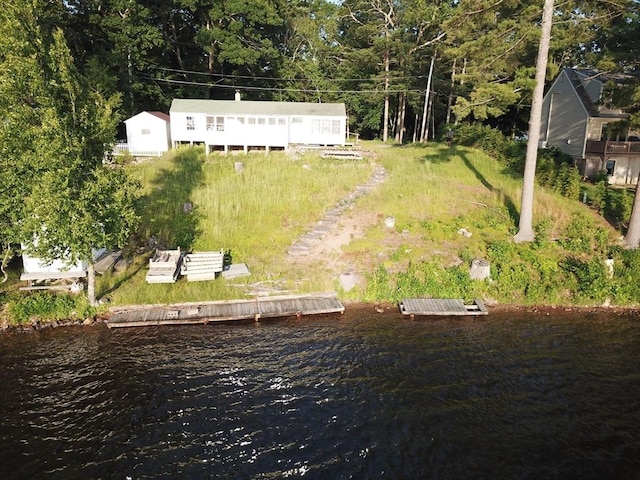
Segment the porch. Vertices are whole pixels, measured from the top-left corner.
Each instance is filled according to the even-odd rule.
[[[603,158],[613,155],[620,156],[640,156],[640,141],[612,141],[608,140],[598,141],[588,140],[586,146],[585,154],[594,154],[599,155]]]

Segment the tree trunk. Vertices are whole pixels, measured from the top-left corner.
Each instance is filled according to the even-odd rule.
[[[396,126],[395,139],[397,143],[403,143],[405,126],[406,100],[405,94],[401,91],[398,98],[398,109],[396,121]]]
[[[636,189],[632,211],[627,231],[623,241],[626,248],[633,249],[637,249],[640,245],[640,195],[638,191],[640,184],[640,174],[636,185]]]
[[[448,101],[446,119],[446,124],[449,125],[451,120],[452,109],[453,103],[453,99],[455,84],[455,79],[456,67],[457,59],[454,58],[451,74],[450,91],[448,97]]]
[[[427,121],[427,116],[429,101],[429,97],[431,86],[432,77],[435,59],[435,55],[433,55],[431,61],[425,95],[425,100],[423,112],[421,133],[420,138],[420,142],[425,142],[428,128]]]
[[[90,305],[94,307],[98,305],[96,298],[95,291],[95,269],[93,263],[89,263],[87,271],[87,294],[88,300]]]
[[[389,108],[389,92],[388,94],[389,86],[390,58],[389,57],[390,55],[388,47],[385,49],[384,60],[384,107],[383,130],[383,142],[386,142],[388,138]]]
[[[536,166],[539,140],[543,97],[553,17],[554,0],[545,0],[543,11],[541,35],[536,65],[535,85],[533,94],[529,124],[521,207],[518,232],[514,238],[514,242],[531,242],[536,238],[533,229],[533,200]]]

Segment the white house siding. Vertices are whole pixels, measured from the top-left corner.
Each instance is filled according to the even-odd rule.
[[[346,119],[338,117],[314,117],[292,116],[290,126],[290,144],[317,145],[344,145],[345,139]]]
[[[284,116],[266,115],[213,115],[207,115],[206,127],[205,144],[210,147],[222,147],[226,148],[241,147],[246,148],[257,147],[286,148],[288,144],[288,118]]]
[[[196,100],[174,99],[171,109],[171,127],[174,144],[185,143],[204,143],[209,151],[242,148],[246,151],[253,148],[288,148],[291,144],[332,145],[344,145],[346,138],[346,116],[344,104],[323,104],[292,102],[222,101],[214,100]]]
[[[613,161],[613,173],[609,177],[609,184],[624,185],[635,184],[637,183],[638,175],[640,168],[638,162],[627,157],[610,157],[606,159],[609,165]],[[602,167],[607,168],[606,164]]]
[[[63,272],[81,273],[86,271],[88,267],[87,261],[79,261],[73,264],[71,264],[63,259],[56,259],[51,262],[46,262],[40,258],[31,256],[25,253],[22,254],[23,267],[24,273],[30,274],[35,273],[44,273],[53,274]],[[100,249],[92,249],[93,260],[98,258],[106,251],[105,247]],[[26,247],[22,245],[23,251]]]
[[[170,129],[168,116],[159,112],[142,112],[125,121],[127,136],[127,144],[129,152],[134,155],[139,154],[152,154],[159,155],[169,150],[171,144],[170,139]]]
[[[202,113],[171,112],[171,120],[170,124],[171,132],[171,139],[174,147],[181,143],[204,143],[206,135],[206,115]]]

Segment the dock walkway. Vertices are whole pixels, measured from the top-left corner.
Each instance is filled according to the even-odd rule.
[[[106,325],[110,328],[144,326],[204,324],[229,321],[252,319],[256,321],[265,318],[270,318],[338,313],[342,314],[345,310],[344,305],[334,296],[311,295],[305,296],[258,297],[252,300],[216,301],[215,302],[143,307],[121,307],[111,309],[111,315]]]
[[[474,300],[471,304],[465,304],[461,299],[443,299],[421,298],[408,298],[402,300],[399,306],[402,314],[407,315],[412,319],[417,315],[426,316],[455,316],[478,315],[487,315],[488,311],[482,301],[478,299]]]

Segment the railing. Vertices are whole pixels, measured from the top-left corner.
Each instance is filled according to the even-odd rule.
[[[611,141],[606,140],[604,141],[592,141],[587,141],[586,150],[587,153],[593,153],[611,155],[624,155],[629,156],[640,155],[640,142],[633,141],[629,142]]]
[[[127,143],[117,143],[114,147],[112,151],[112,156],[130,155],[134,157],[161,157],[164,153],[161,151],[152,151],[132,150]]]

